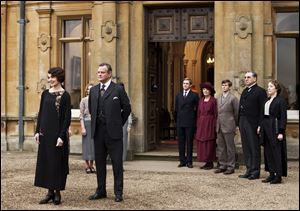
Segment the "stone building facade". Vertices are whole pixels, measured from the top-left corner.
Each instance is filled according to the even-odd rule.
[[[274,78],[281,80],[287,89],[290,100],[288,131],[288,141],[290,148],[295,150],[295,158],[299,158],[299,110],[298,106],[299,72],[299,20],[299,1],[144,1],[26,1],[25,8],[24,96],[24,132],[25,140],[22,148],[36,150],[36,146],[32,144],[41,92],[47,88],[47,72],[50,67],[61,66],[66,70],[66,79],[65,86],[72,98],[72,131],[71,144],[81,143],[78,109],[80,99],[85,95],[84,88],[88,82],[97,83],[96,71],[100,62],[107,62],[112,65],[114,81],[124,83],[129,96],[136,121],[129,135],[129,150],[136,152],[145,152],[156,148],[165,137],[165,133],[174,136],[174,97],[181,87],[181,82],[184,77],[192,78],[195,90],[199,92],[199,83],[209,81],[214,84],[217,94],[221,91],[220,80],[227,79],[233,80],[233,93],[239,96],[244,87],[243,78],[245,71],[252,70],[258,73],[258,85],[265,87],[269,79]],[[19,83],[20,1],[1,1],[1,150],[13,150],[19,148],[19,125]]]

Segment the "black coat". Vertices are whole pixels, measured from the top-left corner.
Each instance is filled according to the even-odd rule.
[[[263,115],[263,111],[262,106],[267,98],[267,96],[266,91],[262,88],[255,84],[256,85],[252,86],[250,91],[248,93],[248,88],[244,89],[241,95],[240,99],[239,114],[239,119],[240,117],[241,116],[245,116],[251,125],[256,129],[261,123]]]
[[[55,94],[49,93],[49,90],[45,90],[42,94],[36,130],[36,133],[40,133],[39,139],[40,143],[38,148],[38,152],[36,170],[34,186],[42,187],[54,190],[64,190],[68,173],[69,173],[68,159],[69,153],[69,138],[68,131],[71,121],[71,104],[70,95],[66,91],[62,94],[61,98],[56,96]],[[56,147],[58,136],[62,139],[64,143],[62,147]],[[55,106],[60,100],[59,108]]]
[[[127,95],[123,87],[112,82],[111,83],[105,92],[103,96],[104,101],[103,101],[105,113],[105,117],[107,130],[110,138],[115,139],[121,139],[123,135],[123,131],[122,128],[131,112],[131,106]],[[99,84],[91,88],[89,96],[89,110],[91,114],[91,134],[93,138],[95,135],[97,116],[98,99],[100,95],[100,84]]]
[[[279,96],[278,96],[273,99],[273,100],[270,105],[269,110],[269,118],[263,120],[263,126],[261,129],[261,142],[263,146],[267,140],[263,139],[268,139],[272,146],[276,147],[277,143],[278,143],[277,136],[279,134],[283,134],[283,140],[280,141],[281,145],[281,151],[280,149],[281,154],[275,156],[281,156],[282,166],[282,174],[283,176],[287,176],[287,154],[286,137],[285,133],[287,121],[287,105],[286,101],[283,97]],[[267,171],[269,170],[267,165],[265,165],[266,172]],[[267,102],[268,98],[264,101]],[[265,104],[264,102],[263,107]]]
[[[190,90],[186,98],[183,97],[183,92],[178,93],[175,100],[175,113],[176,127],[196,127],[197,110],[198,106],[199,98],[198,94]]]

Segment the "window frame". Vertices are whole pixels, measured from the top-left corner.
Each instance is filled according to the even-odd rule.
[[[274,63],[273,72],[276,79],[277,79],[278,72],[277,67],[277,38],[295,38],[296,40],[296,66],[299,70],[299,60],[297,57],[298,54],[299,56],[299,31],[283,31],[277,32],[276,29],[276,21],[277,13],[285,13],[298,12],[299,14],[299,7],[294,5],[289,2],[286,3],[283,3],[279,4],[271,3],[273,4],[272,11],[273,31],[273,41],[274,39],[273,45],[274,49],[273,54],[273,59]],[[297,110],[289,110],[287,111],[288,115],[288,118],[289,122],[299,122],[299,109]],[[296,76],[298,80],[299,75],[298,71],[298,75],[296,71]],[[298,100],[299,102],[299,97]]]
[[[81,43],[82,45],[80,54],[82,59],[81,65],[80,69],[81,69],[81,84],[81,88],[80,95],[81,93],[81,98],[85,96],[85,87],[86,85],[89,81],[89,71],[87,61],[88,54],[87,49],[88,44],[90,47],[90,42],[94,40],[90,37],[91,29],[92,31],[92,26],[90,26],[89,31],[87,27],[88,22],[92,20],[92,15],[90,14],[78,14],[80,15],[75,15],[59,16],[58,19],[57,30],[58,42],[57,49],[58,55],[57,59],[59,64],[64,68],[66,68],[65,67],[64,61],[65,62],[64,56],[65,58],[64,45],[66,43]],[[81,36],[79,37],[64,37],[64,22],[68,20],[81,20],[82,25]],[[79,110],[79,108],[74,108],[76,109],[72,109],[72,113],[76,113],[77,114]]]

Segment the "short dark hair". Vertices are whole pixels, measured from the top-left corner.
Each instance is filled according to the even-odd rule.
[[[281,91],[281,87],[279,82],[277,80],[273,79],[269,80],[269,83],[272,83],[275,87],[275,88],[277,91],[277,97],[279,95]]]
[[[63,68],[59,67],[53,67],[48,70],[48,74],[51,74],[51,77],[56,77],[59,82],[62,83],[65,81],[65,70]]]
[[[245,73],[251,73],[253,77],[257,78],[257,73],[253,71],[248,71]]]
[[[228,79],[224,79],[226,80],[222,80],[221,84],[229,83],[228,84],[230,88],[232,86],[232,82]]]
[[[98,66],[100,67],[105,66],[107,67],[107,71],[110,72],[112,72],[112,68],[110,64],[106,63],[102,63]]]

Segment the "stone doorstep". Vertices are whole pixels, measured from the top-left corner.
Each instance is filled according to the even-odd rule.
[[[179,157],[177,147],[173,145],[168,148],[159,149],[147,152],[138,152],[128,151],[127,160],[167,160],[178,161]],[[5,144],[5,138],[1,137],[1,151],[19,151],[18,145],[19,147],[18,138],[9,138]],[[288,160],[299,160],[299,143],[293,142],[288,144]],[[70,154],[82,154],[82,147],[81,138],[71,137],[70,146]],[[26,138],[23,147],[23,151],[32,151],[37,152],[38,147],[34,140],[30,138]],[[237,144],[236,149],[238,157],[238,163],[243,163],[243,157],[242,148],[241,144]],[[195,162],[197,156],[194,148],[193,159]],[[262,155],[262,162],[263,160],[263,154]]]

